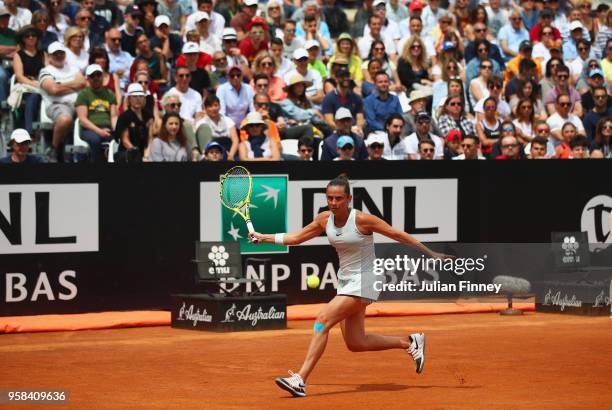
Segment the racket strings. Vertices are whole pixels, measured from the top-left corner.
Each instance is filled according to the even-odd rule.
[[[244,169],[238,168],[233,170],[223,179],[222,199],[230,208],[238,208],[242,206],[247,198],[249,193],[250,184],[249,173]]]

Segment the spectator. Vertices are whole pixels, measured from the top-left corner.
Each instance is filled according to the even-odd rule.
[[[527,31],[530,31],[538,22],[539,13],[534,7],[534,0],[521,0],[520,3],[522,21],[524,26]]]
[[[398,75],[402,85],[405,89],[410,91],[425,86],[429,87],[433,84],[430,80],[429,65],[423,41],[419,37],[413,36],[408,39],[403,48],[397,66]]]
[[[384,123],[391,113],[403,113],[398,97],[389,93],[389,77],[384,71],[379,71],[375,76],[375,81],[376,91],[364,100],[364,113],[366,121],[365,133],[369,134],[370,132],[384,130]]]
[[[356,160],[365,160],[368,154],[362,138],[353,132],[352,131],[353,118],[350,111],[342,106],[336,111],[335,118],[335,132],[324,140],[321,156],[321,160],[326,161],[332,160],[339,155],[336,150],[337,146],[337,141],[340,136],[349,136],[353,139],[355,150],[353,155]]]
[[[573,20],[569,25],[570,36],[564,40],[563,45],[563,57],[566,62],[571,62],[578,57],[578,49],[577,49],[579,40],[584,39],[584,27],[579,20]]]
[[[119,152],[116,158],[116,162],[138,162],[142,159],[149,160],[149,147],[153,139],[154,121],[152,113],[144,109],[147,95],[142,85],[137,83],[129,84],[126,95],[127,103],[127,110],[120,114],[117,120],[115,131],[116,138],[120,140]]]
[[[452,130],[446,137],[446,143],[444,147],[444,160],[451,160],[462,153],[461,145],[462,139],[461,133],[457,130]]]
[[[592,150],[597,150],[601,152],[603,157],[608,158],[612,157],[612,116],[607,118],[602,118],[597,125],[595,133],[592,140],[591,147]]]
[[[121,49],[121,34],[119,30],[114,27],[105,33],[106,44],[105,44],[108,55],[109,63],[109,70],[111,73],[116,74],[119,79],[120,88],[124,89],[129,81],[129,76],[130,68],[135,58],[127,52]]]
[[[124,24],[119,29],[121,36],[121,48],[132,56],[136,56],[136,42],[139,35],[144,32],[140,25],[143,19],[143,14],[138,5],[132,4],[126,7],[124,15]]]
[[[591,46],[590,42],[584,39],[579,39],[577,42],[577,57],[567,65],[570,69],[570,83],[576,85],[589,58],[593,58],[594,54],[591,50]]]
[[[227,62],[227,58],[224,52],[220,51],[213,54],[213,70],[210,75],[211,81],[211,86],[212,90],[216,91],[220,85],[225,83],[228,81],[227,74],[227,69],[228,67]]]
[[[435,42],[434,38],[427,34],[423,33],[423,24],[421,18],[417,16],[409,18],[407,25],[400,25],[400,31],[402,39],[398,42],[397,49],[399,51],[403,50],[406,41],[411,37],[419,37],[423,41],[425,48],[424,50],[426,54],[427,58],[436,58]]]
[[[251,71],[249,67],[249,63],[244,55],[242,55],[238,43],[236,31],[230,27],[223,30],[222,43],[222,49],[226,56],[226,67],[234,66],[239,66],[241,69],[245,78],[251,78]]]
[[[122,96],[119,79],[117,75],[109,72],[109,59],[108,54],[104,48],[96,47],[89,52],[89,65],[93,64],[97,64],[103,68],[103,85],[115,94],[118,107],[121,104]]]
[[[347,33],[349,30],[349,24],[347,16],[343,8],[338,6],[336,0],[325,0],[322,8],[322,12],[325,21],[328,25],[330,33],[331,38],[337,38],[343,33]]]
[[[480,62],[480,67],[479,65],[480,72],[479,76],[474,78],[470,83],[469,87],[471,102],[471,104],[474,108],[478,102],[484,98],[487,98],[489,95],[488,84],[489,79],[492,78],[493,72],[493,65],[491,60],[485,59]]]
[[[176,0],[158,0],[157,10],[159,14],[155,20],[155,26],[158,30],[160,26],[158,23],[158,18],[165,17],[164,21],[172,32],[178,32],[184,29],[187,13]],[[171,57],[167,56],[165,57],[169,58]]]
[[[241,142],[238,149],[239,153],[239,157],[241,161],[278,161],[281,159],[280,144],[272,139],[265,133],[266,125],[260,113],[256,112],[251,112],[246,117],[240,128],[246,131],[248,137],[247,140]]]
[[[12,59],[17,47],[16,35],[15,31],[9,28],[9,20],[11,15],[7,9],[0,7],[0,59]],[[0,64],[0,101],[6,101],[9,94],[9,73],[5,67]]]
[[[144,60],[147,64],[150,71],[151,78],[157,82],[161,86],[166,86],[167,80],[167,71],[166,62],[164,56],[161,54],[156,53],[152,50],[149,38],[143,32],[137,36],[136,47],[137,58],[132,65],[131,71],[135,71],[134,68],[138,60]]]
[[[434,31],[441,17],[447,15],[447,10],[440,8],[440,0],[429,0],[423,10],[421,16],[422,21],[423,25],[423,33],[426,35],[433,36]]]
[[[311,40],[315,40],[320,45],[323,55],[329,55],[331,48],[331,38],[329,34],[329,30],[325,22],[320,20],[318,16],[318,10],[316,15],[306,15],[303,20],[296,28],[296,36],[302,37],[305,41],[304,45]]]
[[[283,26],[282,34],[277,32],[276,36],[282,39],[284,45],[283,50],[283,56],[288,59],[292,59],[294,52],[298,49],[303,48],[305,42],[304,38],[296,37],[296,22],[292,20],[286,20]]]
[[[535,76],[538,81],[542,78],[541,67],[539,61],[532,58],[532,54],[533,48],[531,43],[527,40],[524,41],[519,44],[519,51],[518,55],[511,59],[508,63],[506,68],[505,77],[506,81],[510,81],[513,77],[517,77],[519,74],[521,61],[525,59],[531,60],[536,64],[535,71]]]
[[[22,128],[13,130],[8,144],[12,152],[8,155],[0,159],[0,164],[24,164],[39,163],[43,161],[40,157],[33,155],[29,155],[29,150],[31,142],[31,138],[28,132]]]
[[[561,131],[561,143],[555,147],[556,155],[557,159],[567,159],[571,158],[571,144],[574,139],[578,137],[577,128],[571,122],[567,122],[563,124]]]
[[[196,23],[196,30],[198,34],[198,40],[187,38],[187,41],[194,41],[198,43],[202,52],[207,54],[210,56],[216,51],[220,51],[222,48],[222,44],[219,38],[216,37],[209,31],[210,17],[206,12],[197,11],[195,19]]]
[[[612,10],[610,10],[608,6],[602,3],[598,7],[598,19],[596,23],[599,27],[596,37],[595,46],[597,53],[598,58],[605,58],[606,54],[606,44],[609,39],[612,39]],[[599,9],[603,7],[605,8],[601,10],[601,13]]]
[[[387,160],[383,156],[385,139],[380,133],[376,132],[370,134],[366,140],[365,144],[367,148],[368,156],[367,160]]]
[[[66,30],[64,38],[64,44],[66,48],[66,60],[69,65],[77,67],[83,74],[89,64],[89,53],[85,51],[83,31],[77,27],[71,27]]]
[[[299,125],[310,124],[317,127],[322,130],[327,131],[329,127],[326,124],[323,115],[311,104],[306,95],[306,89],[312,84],[307,81],[298,73],[294,73],[289,80],[288,84],[284,89],[287,94],[287,98],[280,103],[281,107],[288,117],[290,125]]]
[[[497,110],[498,116],[502,119],[509,119],[513,115],[509,105],[501,96],[503,85],[503,80],[499,77],[491,77],[487,82],[488,96],[496,98],[497,104]],[[484,114],[484,105],[485,98],[482,98],[474,107],[474,111],[476,115],[476,119],[479,120],[483,118]]]
[[[484,112],[483,119],[478,121],[476,125],[476,131],[479,139],[482,143],[482,152],[485,157],[492,157],[493,148],[501,137],[502,121],[496,116],[498,103],[495,97],[489,97],[484,100],[483,106]]]
[[[548,159],[547,152],[547,139],[539,136],[535,136],[531,141],[529,155],[526,157],[529,159]]]
[[[601,66],[604,73],[605,78],[608,83],[612,83],[612,37],[607,41],[605,49],[603,53],[606,57],[601,59]]]
[[[39,44],[39,50],[44,51],[48,49],[48,46],[53,42],[58,41],[58,35],[48,30],[49,15],[46,10],[41,9],[34,12],[32,16],[32,25],[36,28],[41,31],[41,40]]]
[[[158,14],[156,9],[158,4],[156,0],[137,0],[137,4],[142,11],[143,15],[142,23],[141,25],[144,31],[148,38],[154,36],[155,26],[155,18]]]
[[[393,61],[397,59],[397,50],[395,42],[390,38],[382,35],[383,20],[377,15],[371,15],[368,21],[368,25],[363,36],[358,42],[358,47],[360,56],[362,59],[366,59],[371,48],[371,45],[374,40],[379,40],[384,43],[386,51]]]
[[[276,75],[280,77],[280,78],[284,78],[288,72],[292,71],[294,67],[290,59],[286,58],[284,55],[284,47],[282,39],[275,37],[270,40],[270,50],[275,62],[276,68]]]
[[[276,30],[282,30],[282,26],[285,20],[285,17],[282,8],[282,0],[270,0],[266,3],[265,10],[265,21],[267,25],[269,33],[271,38],[275,37]]]
[[[582,95],[581,94],[581,99],[583,110],[585,114],[594,109],[595,105],[593,93],[596,88],[603,87],[605,88],[605,84],[603,76],[603,73],[596,62],[596,60],[590,60],[596,64],[591,64],[591,68],[585,67],[588,71],[588,78],[586,82],[586,87],[579,91]],[[612,101],[608,100],[608,106],[612,105]]]
[[[459,129],[463,138],[468,135],[475,134],[473,123],[466,115],[464,97],[459,94],[450,94],[441,109],[438,119],[438,125],[441,135],[446,135],[453,129]]]
[[[340,136],[337,141],[336,150],[338,156],[333,159],[335,161],[350,161],[354,160],[353,156],[355,151],[354,140],[349,136]]]
[[[253,100],[254,93],[252,89],[242,83],[243,74],[239,66],[231,66],[228,70],[229,81],[219,86],[216,93],[221,105],[221,114],[229,116],[233,120],[235,124],[240,124],[249,111],[254,111]]]
[[[230,24],[231,27],[235,29],[237,34],[237,38],[239,41],[246,37],[248,30],[247,26],[256,15],[258,3],[257,0],[243,0],[243,5],[240,12],[232,17]]]
[[[497,76],[500,75],[501,71],[500,64],[495,60],[489,57],[491,44],[487,40],[477,39],[473,44],[477,55],[469,61],[466,67],[466,76],[468,83],[478,76],[480,72],[480,65],[485,61],[490,61],[493,66],[492,73]]]
[[[519,101],[517,108],[517,112],[516,117],[513,122],[516,128],[517,133],[517,137],[522,144],[528,144],[535,135],[535,111],[533,103],[530,100],[524,99]]]
[[[165,60],[173,63],[175,60],[181,53],[183,42],[178,34],[173,33],[170,28],[172,23],[170,19],[167,15],[161,14],[155,18],[155,28],[154,35],[150,39],[150,46],[156,54],[163,55]],[[180,7],[176,4],[175,2],[175,7]]]
[[[140,84],[146,92],[144,111],[145,110],[152,114],[154,119],[159,119],[161,122],[161,117],[159,113],[160,106],[159,105],[159,88],[154,81],[151,80],[148,71],[145,70],[137,71],[134,77],[134,82]],[[127,103],[127,99],[123,99],[123,102]],[[127,105],[124,104],[124,109],[127,109]]]
[[[256,76],[259,74],[263,74],[268,78],[267,91],[270,98],[273,102],[277,102],[281,101],[287,97],[285,90],[284,92],[285,83],[282,78],[276,75],[276,63],[272,55],[266,51],[262,51],[257,56],[253,64],[253,68]],[[252,79],[251,86],[255,85]]]
[[[431,94],[426,91],[425,89],[411,91],[409,100],[410,108],[409,112],[403,115],[406,122],[404,130],[406,135],[411,134],[416,131],[416,114],[420,112],[425,112],[429,113],[428,104],[430,100]],[[432,130],[437,134],[437,126],[431,118]]]
[[[98,31],[94,30],[92,21],[94,18],[93,16],[99,17],[101,16],[94,15],[92,11],[82,8],[77,13],[75,17],[75,27],[79,29],[83,35],[81,43],[83,50],[87,51],[92,46],[98,45],[104,41],[104,31]],[[68,47],[68,32],[66,32],[64,36],[64,44]],[[87,2],[88,0],[83,0]]]
[[[89,86],[80,91],[77,97],[75,105],[78,117],[81,127],[81,138],[89,144],[91,152],[91,158],[93,162],[99,162],[104,160],[102,145],[102,141],[109,141],[112,137],[117,121],[117,101],[114,93],[104,86],[103,79],[103,70],[101,66],[97,64],[90,64],[86,70],[86,74],[89,84]]]
[[[191,81],[190,79],[189,87],[200,94],[203,98],[206,97],[211,86],[211,81],[208,73],[205,69],[198,67],[198,59],[201,53],[200,52],[198,44],[193,42],[186,42],[182,48],[182,54],[184,57],[184,66],[189,70]],[[180,65],[176,64],[178,68]]]
[[[45,0],[48,22],[48,28],[50,32],[56,34],[57,39],[63,40],[64,34],[67,29],[71,24],[70,19],[67,15],[63,13],[65,6],[65,0]],[[31,18],[34,18],[33,14]]]
[[[46,150],[46,155],[49,162],[58,162],[58,151],[66,136],[72,132],[75,110],[75,104],[77,97],[77,93],[87,85],[85,79],[77,68],[66,63],[66,50],[62,43],[54,42],[48,47],[49,64],[40,71],[39,82],[46,108],[46,114],[53,123],[53,133],[51,146]]]
[[[223,161],[225,154],[225,150],[223,146],[219,143],[215,141],[211,141],[211,142],[207,144],[205,149],[204,154],[203,160],[213,162]]]
[[[271,118],[270,109],[270,100],[268,95],[264,93],[259,93],[254,95],[254,105],[255,109],[261,116],[266,126],[268,136],[271,140],[280,144],[281,139],[279,129],[275,120],[280,120],[285,125],[283,117],[278,117],[274,119]],[[247,131],[240,131],[240,142],[248,139]],[[310,129],[310,135],[312,135],[312,126],[295,127],[297,128]]]
[[[555,107],[555,112],[546,120],[551,130],[551,134],[556,140],[561,142],[563,141],[562,132],[562,128],[565,123],[569,122],[573,124],[579,135],[587,136],[582,122],[578,116],[570,112],[571,102],[570,96],[567,94],[559,94],[557,97]]]
[[[189,68],[182,66],[176,69],[174,77],[176,85],[168,91],[178,95],[179,95],[181,103],[180,115],[184,122],[183,127],[193,127],[198,119],[203,115],[202,110],[202,95],[190,87],[191,75]]]
[[[537,92],[537,84],[532,80],[519,80],[516,94],[512,95],[509,104],[513,114],[517,115],[517,107],[520,100],[528,100],[534,105],[534,114],[536,119],[546,119],[547,117],[546,111],[541,99]]]
[[[362,37],[366,26],[369,22],[370,17],[373,15],[373,0],[364,0],[362,3],[361,8],[358,9],[356,13],[351,27],[350,32],[353,38],[357,38]]]
[[[543,79],[539,82],[539,86],[541,93],[543,100],[550,92],[555,86],[556,76],[556,72],[557,68],[563,65],[562,59],[553,57],[547,61],[546,66],[545,75]]]
[[[452,158],[454,160],[485,160],[486,158],[479,154],[480,150],[480,142],[478,138],[474,135],[467,135],[461,142],[461,148],[463,151],[463,153]]]
[[[349,71],[343,68],[336,72],[336,76],[338,80],[337,88],[326,95],[323,101],[322,108],[322,112],[327,123],[333,128],[335,124],[334,115],[337,110],[341,107],[348,108],[356,122],[353,127],[353,131],[362,136],[362,131],[365,124],[363,109],[363,101],[361,97],[352,91],[351,86],[352,85]]]
[[[317,105],[322,103],[324,96],[322,78],[318,71],[308,68],[308,53],[304,48],[296,49],[293,55],[293,59],[295,66],[295,70],[289,72],[284,80],[287,85],[293,76],[297,73],[301,75],[309,84],[308,88],[306,90],[306,96],[312,104]]]
[[[500,160],[516,160],[521,159],[521,146],[518,141],[516,137],[512,136],[504,136],[501,140],[501,150],[502,154],[496,157],[495,159]]]
[[[4,8],[10,15],[9,28],[15,32],[19,30],[23,27],[31,23],[32,14],[30,10],[21,7],[17,7],[17,0],[4,0]]]
[[[303,161],[313,161],[314,145],[315,143],[313,138],[309,136],[304,136],[298,140],[298,151],[299,159]]]
[[[553,40],[556,41],[561,41],[561,35],[558,29],[552,25],[554,14],[550,8],[544,8],[539,15],[539,22],[529,30],[530,34],[530,39],[532,42],[549,41]],[[544,37],[544,28],[550,28],[551,30],[550,37]]]
[[[529,33],[521,25],[521,17],[520,12],[517,10],[511,12],[509,17],[510,23],[503,26],[499,31],[497,38],[506,59],[508,60],[517,55],[519,51],[519,45],[524,41],[529,41]]]
[[[22,28],[17,35],[16,39],[20,49],[13,56],[13,67],[16,84],[24,85],[16,88],[20,89],[21,101],[25,104],[24,117],[24,127],[30,135],[33,130],[33,121],[37,117],[40,107],[41,100],[40,89],[38,81],[39,74],[45,64],[45,54],[39,48],[41,37],[41,31],[30,24]],[[17,92],[13,89],[11,93],[11,97]],[[16,108],[20,104],[15,104]]]
[[[604,118],[612,118],[612,108],[609,103],[610,98],[607,93],[605,87],[598,87],[593,90],[593,100],[595,105],[592,111],[587,113],[584,118],[583,124],[585,128],[588,139],[592,141],[595,135],[596,127],[600,120]]]
[[[257,55],[262,51],[268,51],[267,32],[267,27],[264,20],[258,17],[256,17],[247,25],[248,35],[240,41],[240,50],[242,55],[247,59],[249,63],[253,63]]]
[[[419,159],[420,151],[420,142],[425,140],[430,141],[435,148],[435,152],[432,158],[426,158],[429,159],[444,159],[444,141],[439,137],[430,132],[431,130],[431,117],[425,112],[423,111],[416,114],[415,121],[415,132],[410,135],[404,140],[405,152],[407,159]]]
[[[372,79],[378,71],[383,71],[383,61],[376,59],[370,59],[367,63],[367,76],[362,82],[361,88],[361,92],[362,98],[365,98],[372,94],[376,89]]]
[[[371,84],[373,89],[373,78],[376,72],[381,70],[386,72],[388,74],[391,81],[390,90],[397,92],[405,92],[406,88],[402,84],[399,77],[396,64],[392,61],[390,61],[383,42],[378,40],[374,40],[371,45],[371,49],[367,59],[361,64],[363,78]],[[373,60],[376,60],[380,62],[381,66],[376,69],[371,68],[369,63]],[[363,96],[364,99],[369,93]]]
[[[434,143],[430,140],[421,140],[418,144],[418,155],[420,160],[433,160],[434,158],[435,148]]]
[[[320,50],[320,46],[317,40],[307,40],[304,46],[308,53],[308,68],[316,70],[320,74],[323,79],[328,77],[327,69],[325,65],[319,57]]]
[[[570,147],[571,153],[569,159],[589,159],[589,153],[588,149],[589,145],[587,140],[583,137],[577,137],[570,142]]]
[[[211,141],[215,141],[223,146],[229,160],[233,160],[238,151],[239,141],[235,122],[228,116],[221,114],[220,109],[220,99],[214,94],[209,94],[204,101],[204,109],[206,113],[205,117],[201,118],[196,124],[198,146],[202,147],[205,146]]]
[[[191,148],[188,143],[182,126],[183,122],[177,112],[170,112],[163,115],[161,130],[158,137],[153,138],[150,147],[150,160],[153,162],[189,162],[191,159]]]
[[[222,38],[224,29],[226,25],[226,20],[223,15],[213,10],[213,0],[197,0],[197,11],[206,12],[210,16],[209,31],[215,38]],[[197,12],[189,13],[189,15],[186,20],[183,30],[184,33],[188,32],[196,28],[196,19],[198,16]]]

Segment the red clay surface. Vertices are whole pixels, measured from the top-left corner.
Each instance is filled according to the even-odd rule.
[[[492,313],[484,314],[378,318],[366,318],[367,331],[391,334],[403,334],[417,330],[427,333],[427,359],[423,375],[415,375],[413,361],[401,350],[380,352],[352,353],[345,348],[339,329],[333,329],[325,354],[308,382],[306,398],[294,399],[274,385],[273,378],[285,375],[287,369],[298,370],[312,334],[312,321],[291,321],[287,330],[225,334],[180,330],[164,327],[1,335],[0,354],[3,364],[0,370],[0,388],[38,389],[63,388],[70,391],[69,408],[198,408],[202,409],[231,408],[396,409],[419,408],[611,408],[612,401],[612,319],[605,317],[586,317],[531,313],[518,317],[502,317]]]

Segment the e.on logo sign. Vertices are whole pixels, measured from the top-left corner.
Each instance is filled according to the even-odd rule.
[[[98,184],[33,184],[31,185],[0,185],[0,254],[58,253],[99,251],[99,213]]]

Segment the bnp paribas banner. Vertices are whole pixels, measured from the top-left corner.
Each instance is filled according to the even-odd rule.
[[[411,234],[423,242],[453,242],[457,240],[458,179],[399,179],[385,180],[365,179],[351,181],[353,207],[380,217],[395,227]],[[318,213],[327,210],[325,188],[328,181],[318,180],[304,180],[290,181],[287,175],[253,175],[253,188],[251,200],[251,219],[256,230],[263,233],[294,232],[309,224]],[[286,247],[269,244],[258,245],[249,243],[246,225],[242,218],[221,205],[219,198],[219,182],[200,182],[200,241],[240,240],[242,253],[287,253]],[[324,234],[309,241],[303,245],[328,245],[328,241]],[[375,239],[377,243],[389,243],[390,239],[376,234]]]

